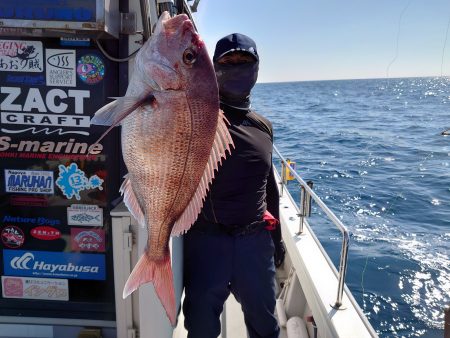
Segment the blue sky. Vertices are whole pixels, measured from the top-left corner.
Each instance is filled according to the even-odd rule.
[[[371,78],[417,76],[441,76],[441,64],[443,75],[450,75],[450,31],[445,45],[447,28],[450,18],[450,0],[295,0],[291,1],[281,0],[274,1],[262,0],[201,0],[195,18],[198,29],[212,55],[217,40],[230,33],[237,32],[247,34],[256,41],[261,60],[258,82],[272,82],[337,79]]]

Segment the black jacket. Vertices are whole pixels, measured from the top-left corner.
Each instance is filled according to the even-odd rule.
[[[222,105],[226,117],[230,123],[229,130],[234,142],[235,147],[222,163],[213,181],[203,206],[198,222],[217,223],[225,226],[238,227],[244,227],[254,223],[261,222],[266,209],[278,219],[279,215],[279,196],[272,168],[272,150],[273,146],[272,127],[271,123],[266,119],[252,111],[245,111]],[[277,240],[281,240],[280,233]]]

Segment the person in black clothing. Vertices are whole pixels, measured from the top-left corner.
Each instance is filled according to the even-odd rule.
[[[218,40],[213,59],[219,90],[221,108],[230,123],[229,128],[235,147],[219,169],[209,191],[198,219],[184,238],[184,275],[185,297],[183,308],[188,338],[212,338],[220,335],[220,317],[224,303],[231,292],[240,303],[243,311],[248,334],[252,338],[262,337],[275,338],[279,336],[279,328],[274,314],[275,304],[275,264],[280,265],[284,258],[284,248],[279,225],[274,231],[267,231],[267,224],[263,218],[268,212],[278,220],[279,214],[279,196],[272,168],[272,154],[273,140],[271,123],[250,108],[250,92],[257,81],[259,58],[254,41],[245,35],[235,33]]]

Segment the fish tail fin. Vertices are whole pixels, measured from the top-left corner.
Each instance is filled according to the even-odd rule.
[[[130,295],[133,291],[137,290],[141,285],[149,282],[153,282],[154,288],[157,295],[166,312],[167,315],[172,325],[174,326],[176,322],[176,309],[173,282],[173,277],[170,260],[170,254],[168,253],[163,259],[158,261],[150,260],[146,254],[144,253],[140,258],[129,277],[124,287],[123,294],[123,299]]]

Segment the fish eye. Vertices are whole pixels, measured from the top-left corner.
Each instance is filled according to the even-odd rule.
[[[187,65],[192,65],[196,60],[196,52],[189,48],[185,50],[183,54],[183,62]]]

